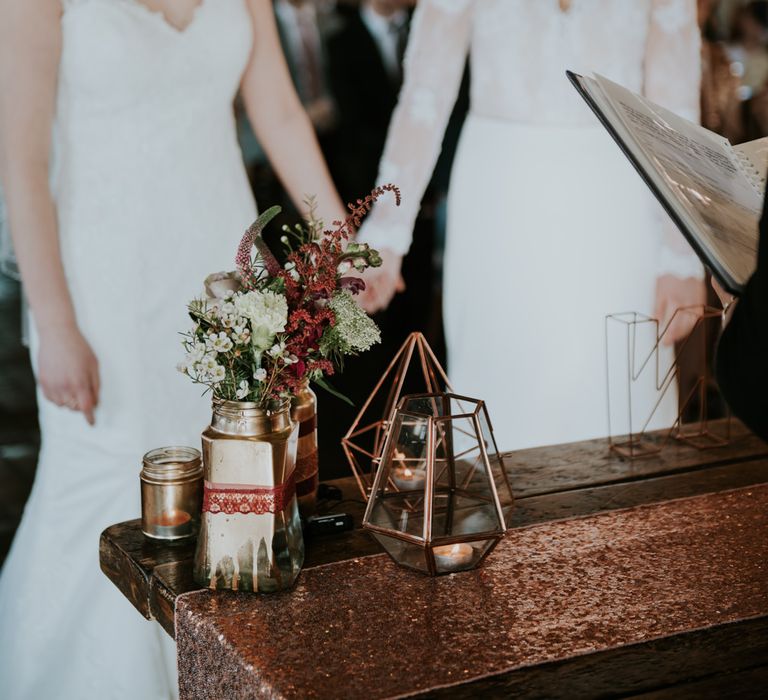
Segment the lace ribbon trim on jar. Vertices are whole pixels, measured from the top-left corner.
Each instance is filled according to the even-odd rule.
[[[283,483],[274,487],[267,487],[220,483],[205,481],[202,512],[214,514],[223,513],[228,515],[237,514],[255,514],[278,513],[286,509],[295,495],[295,474],[292,475]]]

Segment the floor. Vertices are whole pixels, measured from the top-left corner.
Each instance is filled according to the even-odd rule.
[[[0,273],[0,565],[4,561],[20,519],[33,482],[39,442],[34,391],[34,382],[27,352],[21,341],[21,296],[19,284]]]

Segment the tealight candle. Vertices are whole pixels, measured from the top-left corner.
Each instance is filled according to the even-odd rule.
[[[466,543],[458,543],[451,545],[434,546],[433,551],[438,572],[455,571],[468,566],[472,563],[473,555],[474,551],[471,545]]]
[[[411,468],[404,466],[402,467],[396,467],[392,470],[391,477],[396,486],[401,490],[423,490],[426,479],[426,470],[418,468]]]
[[[170,539],[187,536],[192,534],[192,516],[188,513],[184,511],[171,510],[161,513],[158,519],[150,525],[156,538]]]
[[[182,447],[166,447],[153,450],[144,455],[142,471],[140,475],[142,508],[142,530],[147,537],[162,540],[173,540],[193,536],[199,521],[203,491],[203,471],[200,452],[194,448]]]

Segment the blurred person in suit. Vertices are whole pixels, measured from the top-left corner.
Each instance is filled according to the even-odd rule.
[[[376,177],[391,115],[396,105],[402,79],[402,60],[409,30],[410,12],[415,0],[364,0],[357,4],[338,5],[339,25],[327,40],[328,77],[333,99],[337,107],[340,137],[338,147],[329,160],[332,175],[344,201],[354,201],[378,184]],[[324,476],[346,473],[346,463],[340,447],[340,442],[374,385],[410,332],[423,331],[439,357],[443,355],[442,325],[436,296],[434,188],[429,187],[425,200],[426,205],[414,224],[418,232],[415,243],[403,261],[404,289],[390,307],[374,316],[382,331],[382,343],[360,357],[348,358],[343,374],[334,378],[333,385],[353,402],[354,406],[335,404],[333,412],[321,412],[319,426],[320,459]],[[413,390],[424,389],[414,385]]]

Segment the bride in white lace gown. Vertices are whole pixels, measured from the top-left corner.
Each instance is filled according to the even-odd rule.
[[[16,251],[33,315],[33,359],[38,377],[42,446],[35,484],[0,582],[0,697],[6,700],[121,698],[145,700],[175,696],[175,649],[156,623],[145,621],[98,569],[98,536],[107,525],[139,517],[139,462],[144,450],[167,444],[199,445],[200,432],[209,419],[209,400],[174,369],[182,353],[178,333],[188,325],[185,303],[200,293],[206,273],[232,268],[236,244],[256,212],[236,139],[232,103],[239,85],[256,132],[295,200],[316,193],[326,221],[344,214],[285,68],[269,0],[113,0],[1,0],[0,5],[0,99],[2,175]]]
[[[382,251],[386,262],[366,291],[369,310],[386,305],[399,284],[399,257],[407,251],[420,200],[438,155],[443,134],[469,53],[471,107],[458,147],[449,193],[447,244],[444,271],[444,308],[450,377],[457,391],[487,400],[501,450],[606,435],[604,315],[617,311],[657,312],[664,320],[676,306],[704,302],[703,272],[694,255],[648,195],[643,184],[566,79],[564,71],[599,72],[689,118],[697,119],[699,98],[699,40],[694,0],[419,0],[405,58],[405,79],[380,167],[379,182],[393,181],[403,189],[402,207],[375,207],[359,234]],[[656,413],[654,425],[670,425],[676,413],[676,398],[671,390]],[[656,399],[653,376],[632,397],[650,413]],[[677,322],[669,339],[688,330]]]

